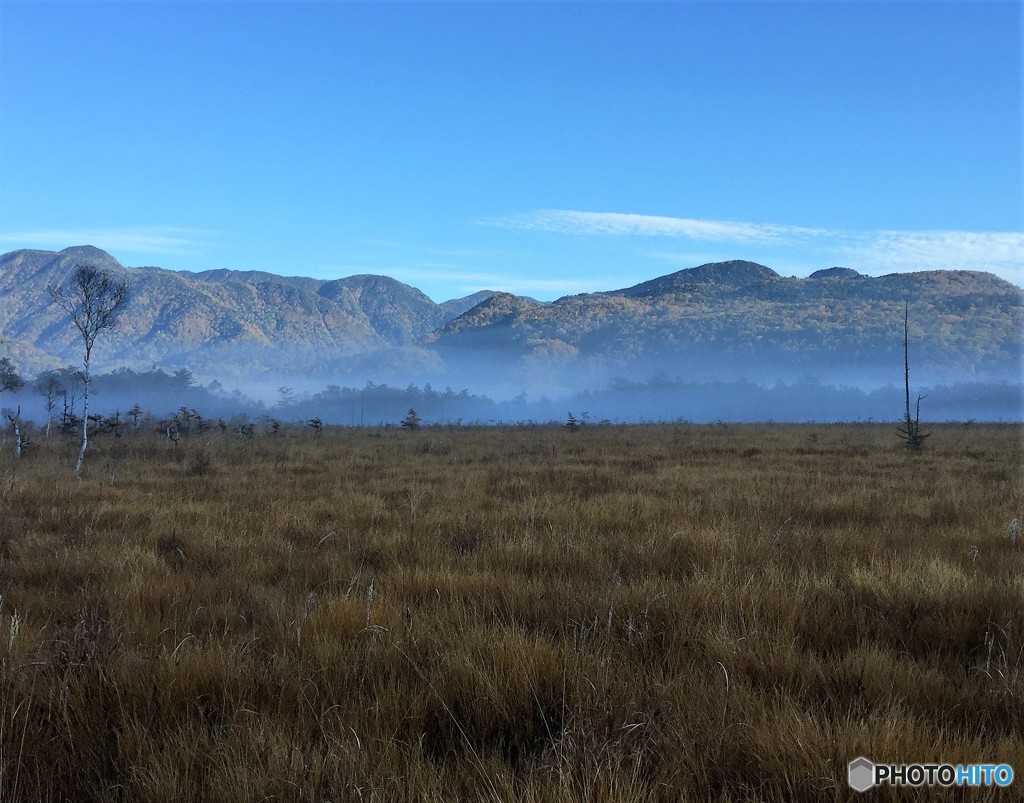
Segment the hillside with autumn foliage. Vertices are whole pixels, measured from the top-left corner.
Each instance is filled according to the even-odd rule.
[[[784,278],[765,266],[737,261],[700,266],[614,292],[568,296],[546,306],[498,293],[429,336],[433,348],[445,356],[503,349],[507,360],[528,364],[547,359],[595,372],[615,372],[642,363],[650,371],[700,378],[746,375],[753,378],[798,378],[807,374],[829,379],[878,374],[881,381],[902,363],[904,304],[908,305],[914,370],[941,379],[1019,376],[1024,318],[1021,289],[991,274],[965,271],[937,271],[870,277],[849,269],[828,269],[804,278]]]
[[[904,305],[908,307],[912,366],[917,379],[928,382],[1019,382],[1024,324],[1024,295],[1019,287],[986,272],[941,270],[873,277],[848,268],[826,268],[805,278],[785,277],[765,266],[743,261],[713,263],[680,271],[616,291],[565,296],[550,304],[491,290],[438,304],[417,289],[385,276],[354,276],[330,281],[249,271],[176,272],[152,267],[126,268],[100,249],[84,246],[58,252],[16,251],[0,256],[1,331],[5,351],[29,374],[78,362],[77,335],[48,297],[47,286],[63,281],[75,265],[89,262],[123,276],[132,284],[132,299],[118,329],[96,345],[102,366],[191,371],[198,379],[234,382],[272,378],[333,382],[435,382],[510,396],[525,390],[553,392],[603,386],[614,377],[635,381],[663,375],[689,381],[820,381],[878,386],[902,377]]]

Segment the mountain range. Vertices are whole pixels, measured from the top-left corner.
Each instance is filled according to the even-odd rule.
[[[77,264],[93,264],[130,280],[133,296],[117,330],[96,341],[95,364],[107,366],[187,368],[198,377],[234,380],[264,376],[371,379],[499,384],[506,387],[567,386],[661,373],[706,381],[741,376],[760,381],[813,377],[829,381],[901,381],[904,303],[908,304],[913,369],[933,381],[976,379],[1020,382],[1024,299],[1022,289],[989,273],[943,270],[872,277],[848,268],[827,268],[804,278],[784,277],[764,265],[740,260],[700,265],[615,291],[568,296],[549,303],[491,290],[437,304],[417,289],[385,276],[359,275],[330,281],[252,271],[211,270],[197,273],[149,267],[125,268],[100,248],[81,246],[58,251],[20,250],[0,255],[0,351],[10,354],[26,374],[81,361],[79,340],[62,311],[50,303],[47,286],[63,282]]]
[[[361,354],[409,345],[491,295],[487,291],[437,304],[419,290],[385,276],[363,275],[328,281],[251,271],[214,270],[201,272],[171,271],[155,267],[125,268],[106,252],[91,246],[78,246],[59,251],[20,250],[0,255],[0,295],[3,299],[0,334],[28,371],[79,361],[78,335],[65,321],[66,316],[50,302],[47,286],[63,283],[77,265],[92,264],[130,281],[132,298],[115,331],[97,341],[97,358],[129,367],[184,366],[203,374],[222,372],[231,375],[253,371],[299,369],[341,355]]]

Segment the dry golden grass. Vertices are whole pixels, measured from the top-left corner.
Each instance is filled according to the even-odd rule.
[[[75,443],[52,439],[16,464],[6,443],[0,461],[0,799],[100,801],[423,801],[850,800],[846,763],[861,753],[880,761],[1008,762],[1024,772],[1024,544],[1004,537],[1010,520],[1023,514],[1020,427],[939,426],[921,456],[906,455],[889,426],[664,426],[466,430],[286,432],[249,441],[218,434],[171,443],[150,435],[91,441],[82,481],[71,477]],[[872,799],[924,800],[935,792],[876,790]],[[962,790],[964,800],[996,799],[994,790]]]

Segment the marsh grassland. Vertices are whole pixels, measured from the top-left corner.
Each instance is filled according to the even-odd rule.
[[[18,465],[7,442],[0,460],[0,799],[99,801],[784,801],[854,800],[846,782],[846,762],[861,754],[879,761],[1006,762],[1024,774],[1024,540],[1007,529],[1023,513],[1020,427],[938,425],[921,455],[907,455],[888,426],[662,426],[385,430],[287,430],[246,440],[230,433],[183,438],[177,445],[151,434],[92,439],[81,482],[71,476],[76,443],[40,437]],[[963,789],[943,799],[1004,800],[1024,785],[1018,777],[1013,790]],[[881,790],[871,799],[930,800],[937,790]]]

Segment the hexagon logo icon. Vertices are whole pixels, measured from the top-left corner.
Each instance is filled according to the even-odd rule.
[[[849,762],[848,768],[848,782],[850,787],[856,791],[863,792],[871,788],[874,784],[874,766],[872,762],[864,757],[859,757]]]

